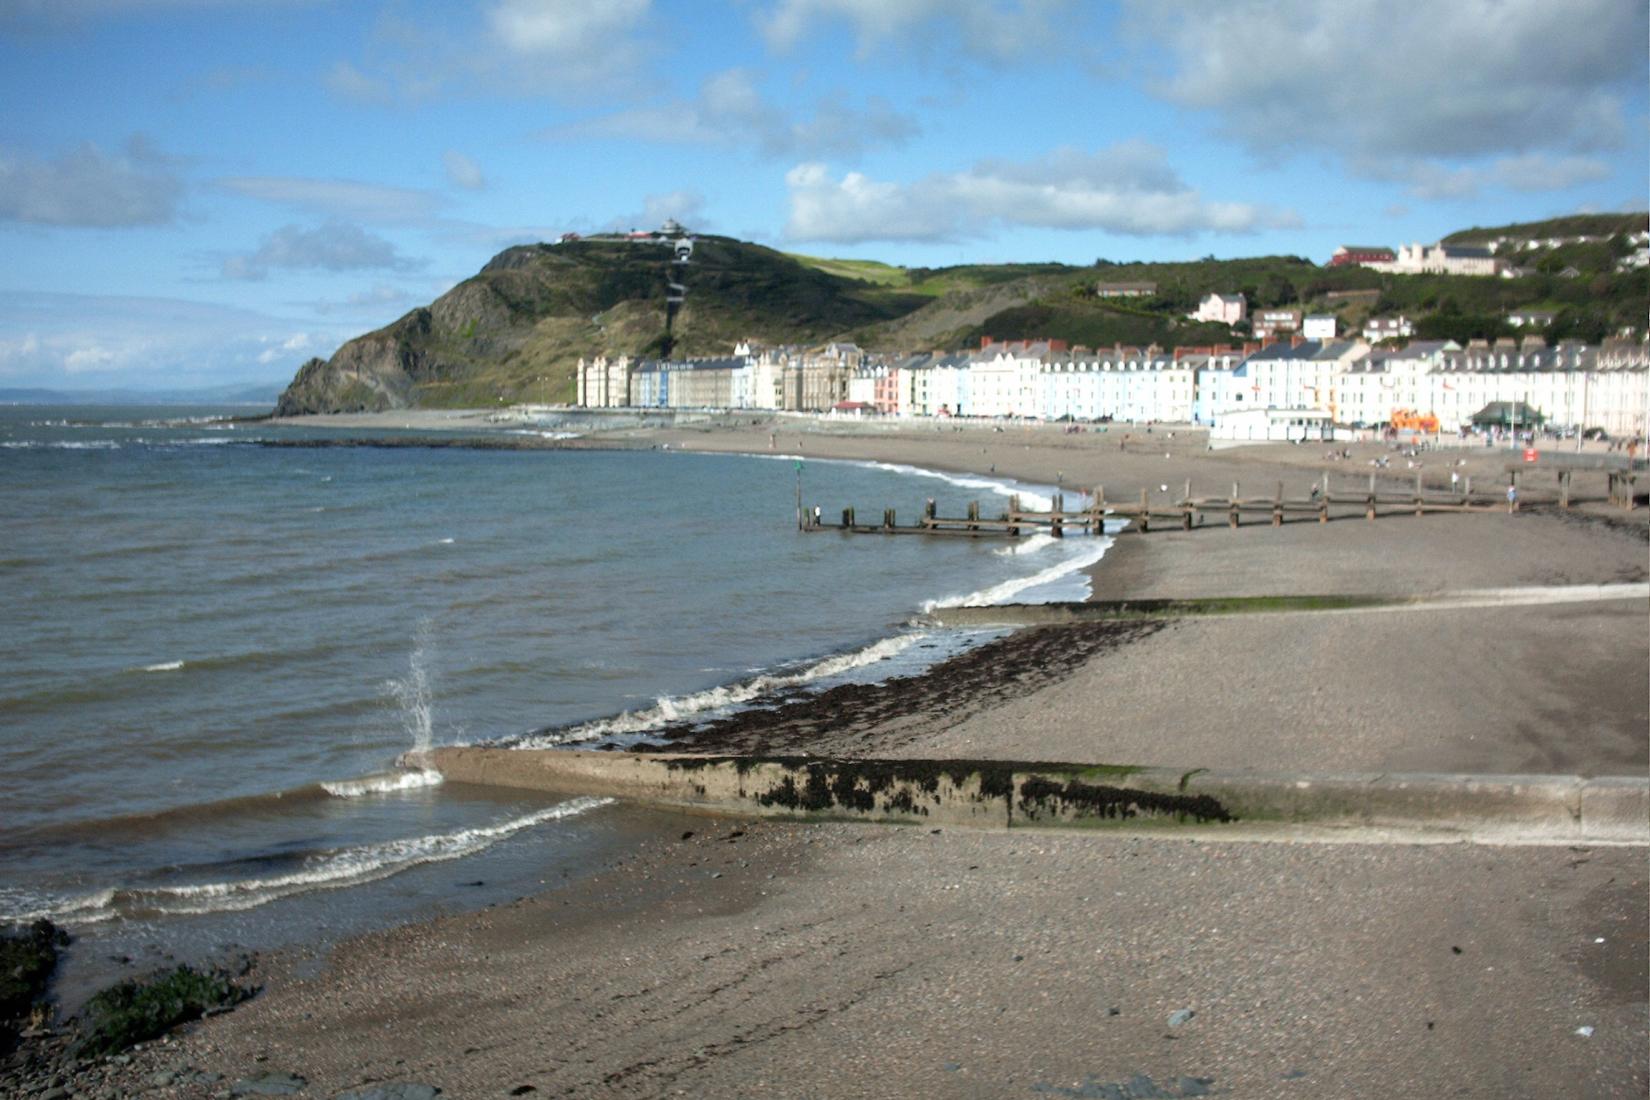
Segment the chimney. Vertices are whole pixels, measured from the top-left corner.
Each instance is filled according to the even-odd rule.
[[[1298,333],[1292,333],[1290,337],[1290,347],[1294,348],[1299,346],[1305,342],[1305,337]]]
[[[1068,346],[1067,342],[1063,340],[1052,339],[1048,341],[1048,347],[1050,352],[1062,352],[1068,350]]]
[[[990,335],[982,335],[980,342],[980,346],[982,350],[992,345],[994,341]]]

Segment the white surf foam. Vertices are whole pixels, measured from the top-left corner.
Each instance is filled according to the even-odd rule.
[[[1024,507],[1030,510],[1049,510],[1052,506],[1052,495],[1041,487],[1032,487],[1005,479],[976,475],[956,474],[903,464],[866,460],[834,459],[813,458],[798,454],[753,454],[752,457],[783,461],[845,465],[937,480],[961,488],[989,492],[1004,498],[1018,495]]]
[[[143,666],[142,671],[147,672],[154,672],[175,671],[183,668],[185,663],[182,659]]]
[[[895,657],[930,636],[921,630],[887,638],[856,651],[830,656],[797,671],[768,673],[734,684],[721,686],[683,697],[663,697],[656,699],[653,706],[551,733],[526,738],[511,747],[526,749],[537,749],[609,736],[647,732],[674,721],[707,717],[736,708],[772,691],[800,687]]]
[[[1107,535],[1078,544],[1082,549],[1029,576],[1013,578],[973,593],[928,601],[922,607],[926,613],[942,608],[968,606],[987,606],[1009,602],[1028,590],[1057,584],[1101,560],[1113,540]],[[1079,599],[1086,595],[1086,585],[1082,591],[1074,591],[1070,598]]]
[[[350,780],[323,782],[319,785],[330,795],[341,798],[353,798],[376,794],[383,794],[439,786],[445,780],[440,772],[428,769],[395,772],[369,776]]]
[[[105,921],[127,912],[158,912],[175,915],[186,915],[248,910],[287,896],[311,890],[336,888],[380,880],[419,865],[452,860],[475,854],[523,830],[555,820],[578,816],[610,803],[613,799],[582,797],[493,825],[358,846],[310,856],[303,869],[286,874],[224,882],[155,887],[112,888],[67,900],[15,918],[23,921],[46,917],[71,925]]]

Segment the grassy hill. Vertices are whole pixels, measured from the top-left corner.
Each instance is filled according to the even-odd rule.
[[[1537,222],[1511,224],[1498,227],[1475,227],[1455,232],[1444,238],[1442,243],[1457,244],[1479,244],[1499,239],[1524,240],[1588,236],[1593,237],[1610,237],[1644,231],[1650,227],[1650,213],[1628,213],[1571,215]]]
[[[871,260],[796,256],[728,237],[698,236],[690,264],[674,265],[668,244],[586,240],[512,247],[439,299],[302,367],[277,406],[285,414],[420,406],[481,407],[522,400],[571,401],[577,359],[597,354],[726,355],[739,339],[804,346],[848,338],[873,351],[896,353],[978,345],[979,338],[1058,338],[1092,347],[1155,344],[1166,347],[1242,341],[1247,329],[1195,323],[1186,318],[1208,293],[1244,293],[1252,308],[1292,307],[1339,316],[1342,332],[1357,332],[1366,316],[1403,313],[1416,323],[1419,335],[1463,339],[1517,334],[1504,319],[1514,309],[1551,309],[1558,317],[1548,336],[1601,340],[1629,327],[1642,332],[1650,271],[1617,271],[1628,233],[1644,228],[1645,215],[1588,216],[1451,234],[1449,241],[1616,233],[1609,239],[1519,253],[1514,260],[1532,273],[1515,279],[1388,275],[1358,267],[1324,268],[1296,256],[1079,266],[1043,263],[904,268]],[[1101,282],[1155,282],[1155,296],[1099,299],[1094,286]],[[666,295],[672,277],[687,287],[685,301],[667,333]]]

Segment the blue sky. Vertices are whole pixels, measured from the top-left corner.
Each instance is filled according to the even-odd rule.
[[[1170,259],[1288,253],[1324,261],[1337,245],[1430,241],[1464,226],[1644,207],[1650,166],[1646,8],[1642,0],[676,0],[0,0],[0,386],[173,387],[288,378],[300,363],[438,296],[507,245],[578,231],[657,224],[663,218],[793,251],[926,266],[995,261]]]

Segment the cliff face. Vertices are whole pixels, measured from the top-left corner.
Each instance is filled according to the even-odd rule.
[[[414,379],[423,373],[425,359],[421,350],[431,329],[431,309],[418,309],[386,328],[348,342],[329,360],[314,358],[305,363],[279,399],[275,414],[285,416],[327,412],[363,412],[414,406]]]
[[[915,303],[809,267],[773,250],[727,238],[699,237],[690,264],[674,266],[669,245],[615,241],[581,241],[510,248],[429,306],[417,309],[386,327],[347,342],[328,360],[313,359],[303,365],[279,401],[277,414],[366,411],[423,406],[487,406],[510,400],[571,400],[573,370],[579,357],[599,353],[657,354],[666,343],[666,297],[673,278],[687,287],[686,299],[668,332],[676,355],[726,354],[733,343],[745,337],[771,342],[819,342],[908,311]]]

